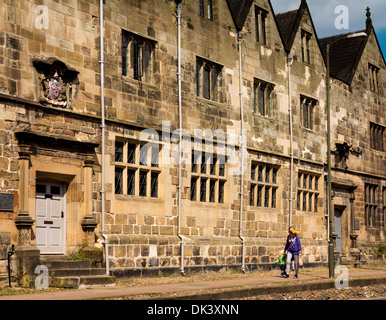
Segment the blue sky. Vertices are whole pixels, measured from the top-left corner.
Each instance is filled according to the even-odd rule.
[[[318,37],[321,38],[342,33],[353,32],[365,29],[366,13],[366,8],[370,7],[371,16],[373,23],[384,57],[386,58],[386,0],[307,0]],[[292,10],[298,9],[302,0],[271,0],[271,1],[275,14]],[[342,12],[335,13],[336,7],[344,5],[347,9],[348,25],[348,29],[336,29],[335,22]]]

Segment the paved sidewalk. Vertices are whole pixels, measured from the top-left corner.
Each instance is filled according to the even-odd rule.
[[[36,293],[5,296],[0,296],[0,300],[83,300],[134,295],[151,294],[153,298],[156,294],[174,293],[190,295],[195,294],[199,295],[195,298],[200,298],[199,294],[204,290],[213,289],[211,290],[230,288],[234,288],[235,291],[247,287],[247,288],[255,286],[265,287],[274,286],[283,283],[287,284],[282,288],[287,288],[292,285],[299,289],[302,285],[307,286],[317,281],[326,282],[332,282],[335,280],[329,278],[327,267],[325,270],[314,272],[300,272],[299,279],[289,278],[280,278],[278,270],[278,275],[271,274],[264,276],[259,275],[259,273],[251,273],[251,277],[193,282],[185,282],[161,284],[156,284],[158,278],[154,278],[154,284],[129,287],[121,285],[112,287],[94,287],[82,289],[73,289],[51,292]],[[374,269],[363,267],[358,268],[349,268],[349,277],[350,281],[354,279],[386,278],[386,270]],[[206,299],[207,295],[203,294],[201,299]],[[335,274],[336,277],[341,274]]]

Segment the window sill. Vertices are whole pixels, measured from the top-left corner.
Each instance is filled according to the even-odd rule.
[[[156,89],[160,89],[160,86],[158,85],[141,80],[137,80],[130,77],[131,76],[126,76],[121,74],[121,80],[125,81],[126,82],[130,83],[134,85],[141,86],[148,86],[149,88]]]
[[[210,202],[207,201],[205,202],[190,200],[189,200],[191,204],[193,204],[197,205],[210,207],[221,206],[223,208],[228,208],[228,205],[226,203]]]
[[[256,210],[260,211],[263,210],[276,211],[280,211],[280,208],[263,207],[258,206],[254,206],[248,205],[247,208],[247,210]]]
[[[296,213],[297,212],[305,214],[316,214],[318,215],[324,213],[322,212],[308,211],[300,210],[296,209]]]
[[[275,121],[278,119],[274,116],[262,115],[259,113],[253,111],[253,116],[256,117],[257,117],[271,121]]]
[[[214,106],[223,106],[224,104],[225,103],[215,101],[213,100],[207,99],[202,97],[196,96],[197,100],[198,101],[204,103],[212,104]]]
[[[377,231],[379,232],[383,229],[385,229],[385,227],[378,226],[380,227],[372,226],[365,226],[365,229],[371,231]]]
[[[317,133],[315,129],[312,129],[305,127],[302,126],[302,130],[304,130],[306,132],[313,133],[311,134],[316,134]]]
[[[385,150],[381,150],[375,149],[370,147],[370,151],[375,152],[381,153],[382,154],[386,154],[386,151]]]
[[[120,200],[125,201],[129,200],[132,201],[148,201],[162,203],[165,201],[162,198],[158,197],[157,198],[153,197],[147,197],[149,196],[144,197],[136,195],[128,195],[118,194],[114,194],[116,200]]]

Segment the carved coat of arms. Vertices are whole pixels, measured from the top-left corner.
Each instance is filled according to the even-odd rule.
[[[57,79],[52,80],[54,81],[49,81],[49,93],[52,99],[56,101],[59,99],[61,92],[63,87],[62,86],[57,80]]]
[[[74,96],[76,96],[78,80],[77,75],[79,74],[76,70],[68,68],[64,63],[54,58],[46,58],[42,59],[36,59],[33,63],[38,75],[39,83],[39,101],[44,105],[48,105],[65,108],[72,108],[72,103]],[[75,94],[73,91],[75,88]]]
[[[59,106],[66,107],[67,103],[67,99],[65,89],[65,84],[59,75],[57,71],[55,71],[55,72],[51,79],[46,79],[45,82],[45,87],[46,89],[44,93],[45,99],[47,102],[53,105],[57,105]]]

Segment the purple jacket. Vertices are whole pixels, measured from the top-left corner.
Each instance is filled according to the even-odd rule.
[[[284,251],[285,252],[287,251],[294,255],[297,255],[302,252],[302,250],[299,236],[297,235],[293,238],[290,237],[290,235],[288,235],[287,240]]]

